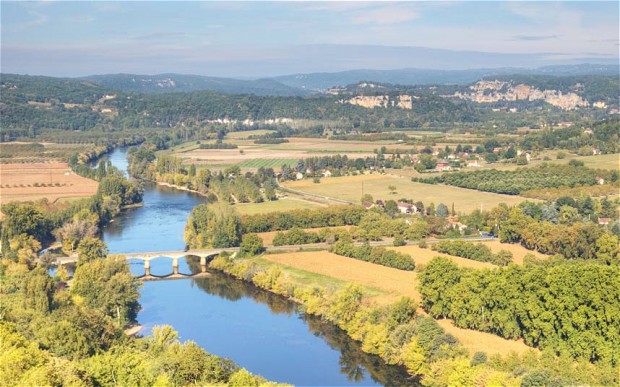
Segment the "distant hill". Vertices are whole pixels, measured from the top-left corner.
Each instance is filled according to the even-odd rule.
[[[186,92],[208,90],[231,94],[252,94],[264,96],[301,96],[308,95],[309,91],[285,85],[275,80],[271,79],[245,80],[194,75],[172,74],[144,75],[132,74],[108,74],[104,75],[95,75],[81,78],[111,89],[127,92],[152,93]]]
[[[390,70],[357,70],[329,73],[319,73],[295,74],[275,77],[273,79],[281,83],[292,87],[315,91],[324,91],[333,87],[355,84],[363,81],[403,85],[453,84],[460,85],[466,85],[477,81],[483,78],[487,78],[513,74],[532,75],[567,76],[592,75],[618,76],[620,69],[619,65],[593,64],[581,64],[579,65],[547,66],[535,69],[515,68],[508,67],[504,68],[461,70],[406,69]]]

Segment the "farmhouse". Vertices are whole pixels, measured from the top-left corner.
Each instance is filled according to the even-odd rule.
[[[449,171],[452,169],[449,163],[447,162],[438,162],[436,166],[436,169],[442,171]]]
[[[412,204],[402,202],[398,202],[397,205],[400,212],[406,214],[412,214],[416,212],[417,211],[416,207]]]
[[[295,174],[297,180],[301,180],[305,177],[304,176],[301,172],[297,172],[296,175]]]
[[[470,167],[479,167],[481,166],[478,161],[477,159],[473,160],[467,160],[467,166]]]
[[[598,218],[598,224],[601,225],[607,225],[609,224],[611,219],[609,218]]]
[[[603,185],[605,181],[604,178],[600,177],[601,176],[596,176],[595,179],[596,183],[600,185]]]

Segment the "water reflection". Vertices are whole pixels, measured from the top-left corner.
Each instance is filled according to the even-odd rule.
[[[341,353],[339,359],[340,373],[346,376],[348,381],[357,383],[362,382],[369,376],[372,381],[383,385],[398,386],[419,386],[418,381],[410,377],[403,367],[386,365],[382,359],[375,355],[366,353],[361,350],[361,343],[353,340],[342,330],[333,324],[323,320],[319,317],[300,313],[296,304],[283,297],[261,289],[240,280],[219,272],[213,272],[210,278],[195,280],[196,285],[205,292],[231,301],[235,301],[245,298],[250,298],[256,302],[267,305],[270,311],[275,314],[284,314],[290,316],[295,316],[305,322],[310,333],[321,338],[333,349]],[[194,274],[199,272],[200,268],[195,261],[189,260],[189,266]]]

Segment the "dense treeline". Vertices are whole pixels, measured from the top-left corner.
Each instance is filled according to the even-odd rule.
[[[619,179],[617,172],[605,170],[596,170],[581,166],[546,164],[533,168],[522,168],[512,171],[502,171],[493,169],[469,172],[461,172],[447,173],[440,176],[429,178],[415,178],[411,180],[432,184],[439,183],[483,191],[514,195],[518,195],[520,192],[543,188],[573,187],[580,186],[592,186],[597,184],[596,177],[601,177],[608,181],[615,182]]]
[[[559,254],[569,259],[597,259],[609,264],[620,264],[620,255],[617,236],[593,223],[575,222],[571,224],[555,224],[549,221],[539,221],[525,214],[521,208],[513,208],[508,214],[506,220],[502,222],[499,235],[502,242],[513,243],[520,243],[527,248],[548,254]]]
[[[613,317],[620,315],[620,265],[608,266],[590,262],[563,262],[556,264],[534,264],[490,270],[476,270],[460,268],[446,258],[434,258],[419,276],[424,308],[434,317],[447,317],[452,319],[457,326],[489,332],[511,339],[523,338],[528,345],[550,349],[559,354],[569,354],[573,357],[615,365],[620,362],[620,320]]]
[[[303,209],[284,212],[276,212],[264,214],[248,215],[241,217],[241,222],[244,233],[249,232],[262,232],[288,230],[294,227],[303,228],[334,227],[333,226],[358,225],[362,217],[366,210],[360,206],[334,206],[320,209]]]
[[[236,149],[239,147],[235,144],[229,143],[225,143],[220,140],[218,140],[214,143],[206,143],[208,144],[201,143],[199,147],[201,149]]]
[[[372,110],[346,103],[340,103],[338,96],[281,97],[246,95],[230,95],[209,91],[163,94],[147,94],[125,93],[102,88],[85,81],[11,75],[3,73],[2,80],[4,104],[0,108],[4,125],[10,129],[21,129],[62,128],[88,130],[99,128],[150,128],[186,126],[198,126],[215,120],[258,121],[280,118],[327,120],[348,123],[356,128],[397,127],[421,126],[425,124],[467,121],[477,121],[478,114],[473,105],[430,95],[422,96],[417,101],[413,111],[392,107]]]
[[[259,168],[256,173],[248,172],[242,175],[239,166],[230,167],[217,173],[213,173],[208,169],[197,169],[195,165],[184,165],[181,159],[173,156],[163,155],[156,159],[153,146],[131,147],[128,155],[129,165],[128,169],[131,176],[138,178],[170,184],[196,191],[203,194],[212,202],[218,200],[233,203],[261,202],[265,200],[276,200],[276,190],[275,171],[271,168]]]
[[[481,243],[475,243],[464,241],[441,241],[431,246],[431,249],[443,253],[483,262],[489,262],[497,265],[504,266],[508,265],[513,259],[512,253],[506,250],[502,250],[496,254],[493,253],[489,247]]]
[[[582,125],[576,125],[569,128],[555,129],[557,130],[546,129],[539,133],[531,133],[524,137],[519,141],[522,148],[526,150],[559,149],[566,149],[579,153],[592,154],[592,150],[597,149],[604,153],[617,153],[620,149],[618,145],[620,142],[620,118],[612,118],[594,123],[591,127],[591,133],[586,133]]]
[[[415,269],[414,261],[411,256],[391,250],[387,250],[383,247],[379,246],[371,246],[368,244],[363,244],[360,246],[356,246],[352,243],[347,241],[339,241],[332,247],[331,252],[336,254],[352,258],[393,268],[410,271]]]

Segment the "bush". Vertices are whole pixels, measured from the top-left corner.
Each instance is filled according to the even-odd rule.
[[[244,256],[252,256],[257,255],[263,252],[264,248],[263,241],[256,233],[250,233],[243,235],[242,240],[240,246],[240,253]]]

